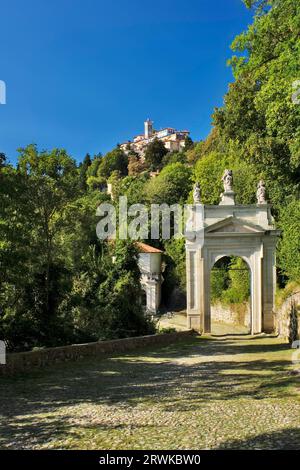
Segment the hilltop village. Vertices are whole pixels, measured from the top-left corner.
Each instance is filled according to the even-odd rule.
[[[128,153],[132,151],[136,152],[139,156],[143,156],[148,145],[156,139],[162,142],[166,148],[169,152],[182,150],[185,146],[186,139],[190,134],[189,130],[178,130],[174,128],[168,127],[158,130],[153,129],[153,121],[148,118],[144,123],[144,133],[138,135],[134,137],[132,141],[128,141],[121,144],[121,148],[124,152]]]

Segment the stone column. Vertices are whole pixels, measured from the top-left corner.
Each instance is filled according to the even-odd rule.
[[[203,319],[202,330],[205,333],[211,333],[211,310],[210,287],[210,269],[208,255],[206,252],[202,260],[202,289],[200,302],[201,310],[200,310]]]
[[[194,247],[189,247],[186,252],[186,261],[187,283],[187,325],[189,329],[194,329],[197,331],[202,331],[203,329],[200,302],[202,290],[202,265],[203,259],[200,258],[199,248]]]
[[[251,309],[252,313],[251,330],[251,334],[258,334],[262,332],[262,260],[261,251],[256,251],[251,257]]]
[[[146,301],[147,309],[152,312],[156,313],[157,311],[157,284],[156,280],[150,279],[148,279],[146,285]]]
[[[263,332],[270,333],[274,331],[274,303],[275,299],[276,279],[276,257],[275,253],[276,247],[275,248],[276,239],[273,237],[269,237],[264,240],[263,276]]]

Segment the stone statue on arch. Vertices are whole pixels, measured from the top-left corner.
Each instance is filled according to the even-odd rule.
[[[226,192],[224,193],[233,191],[233,171],[226,168],[222,177],[222,181],[224,186],[224,190]]]

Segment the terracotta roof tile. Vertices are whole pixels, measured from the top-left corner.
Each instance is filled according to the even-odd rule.
[[[139,251],[143,253],[163,253],[163,251],[149,245],[141,242],[136,242],[136,245]]]

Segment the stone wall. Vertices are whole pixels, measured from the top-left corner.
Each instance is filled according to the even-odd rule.
[[[6,365],[0,365],[0,375],[13,375],[18,373],[22,373],[30,371],[35,368],[43,368],[49,365],[81,359],[88,356],[90,357],[95,356],[99,357],[112,354],[126,352],[145,347],[159,345],[164,346],[183,339],[195,333],[192,330],[172,333],[144,336],[107,341],[101,341],[92,343],[78,344],[60,347],[42,349],[26,352],[7,354],[6,361]]]
[[[296,292],[288,297],[282,304],[279,308],[276,309],[275,320],[276,330],[279,335],[280,336],[288,340],[289,334],[290,318],[290,314],[292,309],[293,303],[298,311],[298,338],[300,338],[300,292]]]
[[[225,306],[219,302],[211,305],[211,315],[212,321],[230,324],[242,325],[250,328],[250,307],[249,303]],[[277,307],[274,315],[275,319],[275,328],[278,335],[286,339],[289,337],[290,315],[293,302],[298,312],[298,336],[300,339],[300,291],[292,294],[284,301],[280,307]]]
[[[221,302],[217,302],[211,305],[211,317],[212,321],[217,322],[223,322],[229,324],[242,325],[250,328],[251,324],[250,315],[250,307],[249,302],[240,304],[236,304],[226,305],[219,303]]]

